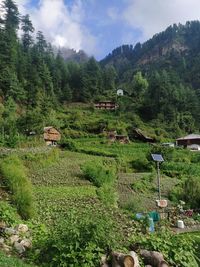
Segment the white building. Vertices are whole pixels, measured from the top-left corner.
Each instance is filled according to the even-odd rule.
[[[122,89],[118,89],[117,92],[118,97],[119,96],[123,96],[124,94],[123,90]]]

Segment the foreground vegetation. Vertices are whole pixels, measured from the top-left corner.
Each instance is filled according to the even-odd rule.
[[[97,266],[100,256],[110,249],[114,249],[124,251],[128,250],[131,244],[138,243],[141,248],[158,249],[164,254],[166,258],[172,265],[179,266],[184,262],[185,266],[196,266],[196,245],[199,241],[197,237],[195,245],[188,236],[182,239],[167,231],[154,234],[149,236],[146,223],[133,220],[135,212],[154,209],[154,199],[150,206],[146,205],[146,198],[157,199],[156,184],[152,183],[156,177],[153,164],[149,156],[150,151],[161,151],[165,159],[165,163],[161,166],[163,191],[166,197],[170,196],[172,201],[176,201],[188,193],[184,188],[188,178],[189,172],[188,167],[181,168],[177,172],[177,164],[183,166],[186,161],[191,167],[190,177],[196,177],[195,167],[198,167],[198,153],[193,153],[188,151],[156,147],[151,147],[147,144],[133,143],[127,145],[111,144],[107,143],[106,139],[96,138],[72,139],[73,145],[70,150],[80,149],[82,153],[67,150],[63,151],[57,149],[36,153],[24,152],[15,156],[3,159],[0,161],[10,170],[13,163],[18,162],[26,166],[33,185],[33,191],[37,212],[32,220],[28,223],[32,230],[33,248],[27,255],[27,259],[41,266],[66,266],[70,262],[75,266]],[[0,209],[4,215],[3,220],[11,225],[15,224],[21,218],[11,215],[16,213],[15,209],[3,206]],[[122,196],[128,192],[130,198],[128,203]],[[187,243],[187,256],[180,256],[181,250],[185,251]],[[194,198],[198,200],[199,194],[195,196],[192,190]],[[70,238],[71,233],[78,238]],[[105,157],[107,153],[115,155]],[[187,204],[192,206],[194,204],[188,201]],[[140,205],[134,204],[140,200]],[[165,238],[165,245],[161,244]],[[179,243],[180,250],[176,248]]]

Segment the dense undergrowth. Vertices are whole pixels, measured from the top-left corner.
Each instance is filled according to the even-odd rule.
[[[34,216],[35,211],[33,194],[32,189],[32,185],[27,175],[27,171],[23,164],[23,163],[17,156],[13,155],[7,157],[0,162],[0,171],[5,183],[12,194],[12,200],[16,207],[19,213],[24,219],[28,219]]]

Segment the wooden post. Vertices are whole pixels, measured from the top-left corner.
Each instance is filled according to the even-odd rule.
[[[161,190],[160,175],[159,163],[157,160],[157,174],[158,188],[158,199],[161,200]]]

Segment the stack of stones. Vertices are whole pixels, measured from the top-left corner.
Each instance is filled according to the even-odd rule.
[[[13,228],[14,227],[7,227],[2,221],[0,224],[0,249],[7,253],[15,251],[17,254],[22,255],[24,254],[26,250],[31,248],[32,246],[31,234],[27,225],[23,224],[20,224]]]

